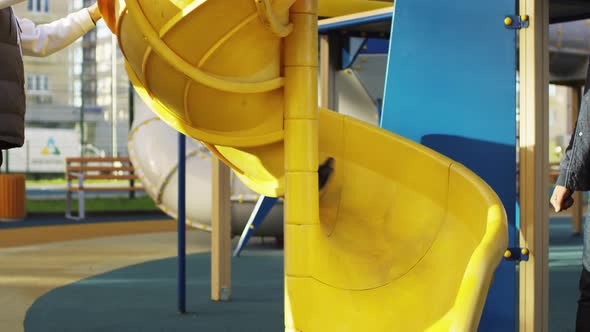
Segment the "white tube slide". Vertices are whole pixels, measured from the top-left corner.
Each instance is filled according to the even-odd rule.
[[[177,218],[178,196],[178,176],[177,172],[178,158],[178,132],[170,127],[153,113],[137,97],[134,123],[130,132],[128,145],[129,155],[139,177],[144,185],[146,192],[164,212],[173,218]],[[211,208],[211,153],[200,143],[187,137],[186,152],[186,211],[187,225],[210,232]],[[231,209],[232,235],[240,235],[251,214],[259,196],[248,188],[232,173],[231,187]],[[283,221],[282,202],[279,202],[271,211],[264,222],[256,232],[256,235],[283,237]]]
[[[366,88],[360,78],[357,72],[352,69],[345,69],[335,73],[336,98],[335,102],[338,112],[371,124],[378,127],[378,118],[377,107],[374,100],[369,94]]]

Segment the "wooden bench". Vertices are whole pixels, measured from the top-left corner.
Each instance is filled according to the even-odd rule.
[[[141,191],[145,188],[133,185],[135,180],[138,180],[138,176],[134,173],[134,169],[129,158],[124,157],[116,158],[89,157],[85,158],[66,158],[66,170],[65,174],[67,182],[66,197],[66,209],[65,213],[67,219],[81,220],[85,218],[85,192],[89,191],[98,192],[118,192],[125,191],[130,192]],[[111,180],[130,181],[129,185],[125,186],[89,186],[84,180]],[[78,210],[78,216],[72,215],[72,197],[74,192],[77,193],[79,205]]]

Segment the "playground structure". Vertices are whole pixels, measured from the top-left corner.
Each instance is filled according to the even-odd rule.
[[[528,15],[530,26],[519,31],[521,51],[520,69],[511,62],[498,63],[506,58],[514,59],[514,30],[503,25],[507,13],[514,13],[513,1],[472,2],[467,6],[454,6],[434,0],[397,0],[395,15],[396,28],[391,37],[395,42],[390,45],[392,57],[386,57],[387,51],[380,51],[392,74],[388,75],[385,86],[388,90],[381,126],[449,156],[482,178],[498,195],[507,211],[511,259],[519,260],[524,249],[531,253],[524,262],[504,260],[496,270],[479,326],[479,331],[514,331],[520,323],[520,331],[548,331],[543,325],[550,321],[550,330],[562,330],[573,324],[575,317],[576,282],[579,276],[581,256],[581,238],[569,235],[568,215],[551,216],[551,259],[547,265],[546,192],[547,167],[544,163],[544,127],[547,123],[547,74],[543,69],[550,61],[549,82],[569,85],[576,90],[568,104],[579,104],[588,55],[583,38],[571,37],[588,26],[585,21],[559,31],[558,23],[548,29],[546,24],[585,15],[582,11],[570,10],[570,16],[558,16],[554,12],[560,2],[570,5],[583,0],[551,0],[551,15],[542,0],[522,0],[518,15]],[[4,251],[0,287],[6,303],[12,303],[0,318],[0,331],[17,331],[25,322],[37,321],[40,330],[131,330],[135,329],[156,330],[176,329],[175,324],[185,324],[187,330],[228,330],[223,321],[230,321],[236,331],[278,331],[282,326],[282,251],[255,242],[243,258],[232,260],[231,268],[236,285],[232,304],[209,304],[207,266],[212,259],[204,252],[198,264],[191,260],[188,265],[190,280],[187,294],[191,300],[199,298],[199,305],[189,300],[188,313],[196,312],[193,321],[174,315],[172,286],[176,276],[171,258],[166,265],[155,264],[153,268],[136,270],[137,274],[123,278],[121,274],[101,276],[115,267],[107,267],[104,262],[120,261],[119,267],[130,267],[147,259],[153,260],[171,256],[175,242],[172,225],[169,220],[159,223],[147,222],[144,218],[158,217],[162,214],[131,216],[112,211],[104,218],[89,218],[88,224],[31,215],[21,223],[0,224],[3,236],[0,246],[18,247],[35,246],[36,250],[18,248]],[[362,63],[362,52],[353,66],[350,61],[338,62],[339,55],[349,60],[356,51],[345,47],[348,36],[362,36],[363,31],[371,38],[381,38],[388,41],[393,12],[392,8],[321,19],[318,25],[321,55],[320,82],[324,88],[325,53],[331,54],[329,63],[338,78],[327,85],[336,90],[324,98],[325,89],[319,88],[321,108],[336,110],[341,114],[360,118],[375,125],[374,101],[361,93],[363,88],[355,76],[363,74],[370,63]],[[177,157],[176,146],[178,133],[152,114],[153,121],[139,129],[132,142],[140,153],[136,157],[150,166],[151,160],[142,158],[145,150],[154,154],[156,163],[166,162],[155,180],[154,194],[162,176],[172,173]],[[203,175],[202,179],[188,181],[187,209],[189,223],[198,219],[190,217],[190,208],[201,207],[194,215],[205,215],[209,209],[215,214],[215,194],[212,209],[201,201],[209,198],[208,175],[211,161],[214,172],[219,159],[207,160],[191,153],[202,149],[183,137],[182,141],[189,146],[188,153],[181,153],[188,159],[187,176]],[[103,294],[104,302],[94,301],[89,307],[84,303],[90,296],[80,294],[78,284],[71,284],[71,297],[55,297],[50,301],[38,297],[42,294],[80,279],[83,287]],[[0,206],[4,211],[12,208],[22,217],[25,213],[24,180],[21,176],[20,194],[0,189]],[[333,194],[335,179],[344,178],[343,183],[347,186],[346,177],[353,173],[339,167],[350,159],[337,156],[336,172],[320,195],[322,200]],[[520,134],[520,171],[521,200],[514,198],[514,152],[519,143],[513,141],[515,131]],[[244,210],[237,215],[244,221],[257,194],[240,189],[244,204],[239,205],[240,194],[234,195],[234,206]],[[175,217],[174,174],[160,197]],[[396,297],[415,288],[401,287],[392,294],[385,294],[386,286],[375,292],[376,302],[358,302],[365,308],[385,298]],[[344,224],[350,231],[350,238],[336,243],[341,247],[353,245],[358,248],[357,234],[364,238],[370,230],[359,231],[351,225]],[[208,250],[209,235],[189,231],[190,244],[199,244],[204,251]],[[315,242],[303,245],[299,241],[287,251],[289,257],[303,247],[314,254],[323,248]],[[519,108],[514,105],[514,68],[518,68],[522,95]],[[168,232],[166,242],[159,242],[150,237],[133,240],[140,232]],[[401,164],[412,158],[402,156],[385,160],[393,165],[391,171],[407,174]],[[273,263],[271,269],[278,272],[269,277],[268,271],[244,262],[268,262],[271,254]],[[118,291],[134,289],[158,301],[138,300]],[[548,300],[546,270],[551,270],[551,292],[550,311],[546,307]],[[389,241],[405,247],[395,236],[401,233],[397,230],[384,233]],[[230,202],[229,186],[230,178],[228,171],[226,183],[212,186],[228,189],[223,201]],[[126,303],[127,311],[111,306],[116,296]],[[484,52],[475,57],[471,47],[483,41]],[[521,130],[514,128],[514,112],[520,109]],[[8,208],[4,204],[13,204],[4,195],[18,199],[20,205]],[[244,296],[249,283],[257,283],[260,287]],[[157,256],[142,256],[140,252],[161,251]],[[153,129],[157,123],[167,130],[167,135]],[[366,143],[364,149],[370,149],[374,145],[372,141],[361,141],[354,144]],[[344,231],[340,220],[334,229],[334,234]],[[496,33],[496,39],[482,36],[483,31]],[[477,18],[477,25],[471,20],[457,20],[457,14],[462,17]],[[200,219],[198,226],[208,229],[208,220]],[[250,310],[258,303],[265,303],[263,310]],[[21,295],[27,296],[30,301],[17,304]],[[345,265],[340,272],[358,276],[357,270],[347,273]],[[484,76],[483,70],[492,70],[496,76]],[[321,163],[332,153],[321,155],[317,162]],[[45,303],[42,307],[28,305],[33,301]],[[51,142],[43,138],[41,148],[47,143],[51,151]],[[80,267],[80,258],[92,263]],[[424,315],[417,313],[411,319],[424,319]],[[365,217],[365,212],[355,208],[355,213]],[[353,251],[348,247],[337,254],[344,257],[341,253]],[[190,288],[196,284],[201,286],[199,292]],[[334,307],[327,297],[325,307]],[[240,266],[245,267],[249,273],[240,273]],[[101,277],[90,281],[82,279],[93,276]],[[328,131],[322,138],[336,136]],[[347,198],[351,195],[346,189],[341,191]],[[582,217],[582,208],[578,205],[577,214]],[[515,209],[514,202],[520,203],[520,211]],[[150,150],[156,142],[163,146]],[[412,222],[413,214],[407,218],[398,218]],[[49,250],[44,245],[51,242],[53,249]],[[120,81],[127,81],[127,76],[120,75]],[[101,291],[108,288],[112,291],[108,295]],[[15,323],[9,327],[4,323],[9,320]],[[22,312],[23,316],[13,316],[16,311]],[[240,320],[232,319],[235,314],[240,314]],[[122,243],[129,251],[120,251]],[[463,68],[467,68],[469,75],[465,77]],[[499,105],[500,100],[513,103]],[[379,185],[387,186],[386,181],[379,181]],[[359,153],[358,158],[371,159]],[[124,315],[128,325],[121,324]],[[488,5],[494,10],[481,10]],[[204,164],[191,164],[197,159]],[[129,309],[135,309],[136,315],[130,314]],[[359,322],[366,317],[353,317]],[[213,217],[212,226],[219,225]],[[382,20],[374,23],[366,23],[370,20]],[[122,234],[134,234],[122,239]],[[112,324],[110,329],[100,324]],[[34,294],[25,289],[35,288]],[[365,221],[356,221],[360,225],[365,225]],[[37,314],[29,316],[29,309]],[[73,240],[81,240],[75,243],[65,243]],[[570,274],[564,278],[564,269]],[[379,24],[378,32],[372,28]],[[446,255],[436,259],[449,259]],[[514,287],[520,278],[519,288]],[[274,324],[264,325],[273,319]],[[156,301],[160,307],[151,306]],[[211,306],[217,310],[212,315]],[[521,267],[515,271],[516,263]],[[131,200],[128,210],[132,210]]]
[[[478,325],[492,276],[507,247],[506,215],[498,198],[488,185],[463,166],[425,147],[371,125],[317,107],[317,16],[343,15],[391,5],[375,1],[320,1],[317,8],[315,1],[256,1],[214,0],[185,3],[162,1],[156,6],[135,0],[100,3],[109,26],[117,35],[128,65],[128,73],[135,87],[144,100],[163,120],[176,129],[205,143],[210,150],[233,169],[241,180],[260,195],[285,198],[285,322],[287,331],[307,331],[474,330]],[[318,191],[317,166],[329,157],[335,160],[333,173],[323,191]],[[200,30],[199,43],[191,42],[193,35]]]
[[[130,157],[138,175],[141,179],[146,191],[163,211],[174,218],[178,217],[178,151],[169,147],[177,145],[178,133],[145,107],[138,107],[136,111],[136,115],[129,139],[128,145]],[[187,177],[186,181],[190,184],[187,188],[186,196],[191,198],[191,204],[187,205],[186,216],[186,224],[197,229],[211,231],[211,173],[212,169],[211,154],[203,145],[191,139],[187,139],[186,160]],[[259,198],[257,194],[250,190],[236,177],[232,176],[231,212],[232,230],[232,235],[239,235]],[[282,204],[273,207],[264,224],[256,230],[258,235],[282,237]]]

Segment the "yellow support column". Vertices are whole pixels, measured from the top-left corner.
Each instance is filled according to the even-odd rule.
[[[298,301],[289,296],[292,278],[309,278],[309,263],[313,255],[312,248],[305,245],[305,239],[312,237],[319,228],[318,159],[318,120],[319,114],[317,73],[318,69],[317,0],[297,0],[290,10],[290,18],[294,28],[292,32],[285,40],[284,47],[285,77],[285,110],[284,114],[285,136],[285,205],[284,209],[285,227],[285,331],[299,331],[298,315],[292,314],[290,302]],[[292,294],[302,294],[298,291]]]
[[[521,332],[548,332],[548,231],[548,108],[549,58],[548,46],[549,0],[520,0],[520,14],[530,16],[530,27],[519,30],[520,40],[520,205],[520,246],[530,250],[530,261],[520,263],[520,308],[519,323]]]

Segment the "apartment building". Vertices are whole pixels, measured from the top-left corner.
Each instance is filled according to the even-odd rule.
[[[129,86],[121,54],[117,51],[115,71],[112,65],[113,61],[112,56],[113,45],[110,31],[101,20],[96,30],[64,50],[45,58],[24,57],[27,94],[27,113],[26,120],[28,128],[54,128],[75,130],[78,135],[84,133],[85,153],[94,154],[111,155],[114,147],[118,155],[127,155],[126,146],[129,122],[128,92]],[[30,19],[38,24],[48,23],[83,8],[84,3],[89,4],[94,1],[70,0],[29,0],[13,7],[19,17]],[[81,110],[84,103],[84,111],[83,116],[84,124],[83,131],[81,125]],[[116,84],[113,84],[112,74],[117,76]],[[113,100],[117,101],[113,110]]]

